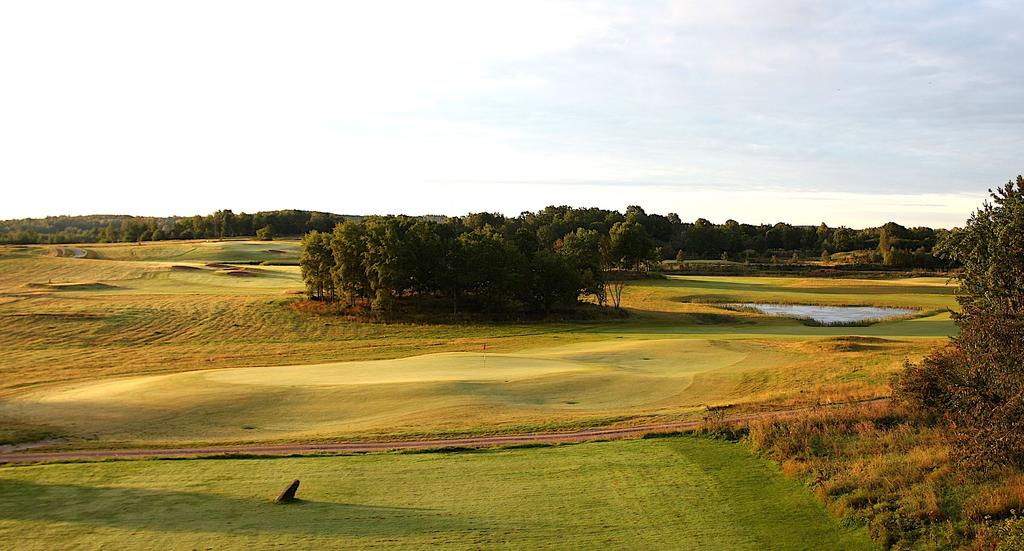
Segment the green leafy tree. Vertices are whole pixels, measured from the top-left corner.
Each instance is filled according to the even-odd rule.
[[[642,264],[652,259],[654,252],[654,245],[643,226],[632,220],[617,223],[610,229],[610,255],[615,265],[628,269],[639,270]]]
[[[440,236],[439,270],[433,275],[438,291],[447,296],[451,303],[453,313],[457,313],[462,299],[466,290],[470,285],[469,275],[464,268],[467,257],[463,242],[451,226],[446,224]]]
[[[529,262],[530,275],[529,288],[529,294],[526,298],[528,305],[533,309],[539,309],[548,312],[559,306],[567,307],[576,303],[578,299],[582,285],[582,279],[579,272],[573,269],[566,257],[546,249],[537,252]]]
[[[570,267],[578,274],[579,288],[580,292],[597,296],[604,291],[604,278],[602,266],[601,236],[598,231],[579,227],[576,231],[565,235],[558,251],[568,262]]]
[[[528,267],[526,258],[515,246],[504,239],[502,235],[486,227],[472,232],[465,233],[460,236],[460,243],[463,253],[466,288],[483,310],[496,311],[515,309],[521,305],[526,295],[524,277]]]
[[[880,230],[879,235],[879,240],[878,249],[884,265],[892,265],[894,257],[894,249],[893,240],[890,231],[887,227],[883,226]]]
[[[334,266],[334,259],[331,249],[331,235],[313,231],[303,237],[299,262],[303,279],[306,284],[307,294],[312,298],[319,300],[333,300],[335,296],[335,287],[332,277],[332,273]]]
[[[439,279],[444,270],[444,264],[445,244],[442,236],[444,232],[438,223],[431,221],[417,221],[405,232],[402,247],[403,251],[401,255],[405,260],[408,279],[408,285],[411,292],[418,295],[427,295],[439,290],[440,286]]]
[[[960,285],[957,298],[961,311],[954,316],[961,333],[952,339],[951,345],[932,354],[918,365],[910,365],[894,385],[897,397],[927,418],[941,420],[948,423],[959,457],[974,463],[1011,463],[1024,466],[1024,178],[1020,177],[991,193],[992,200],[973,214],[962,231],[952,233],[939,245],[939,252],[964,266],[958,276]]]
[[[256,239],[263,241],[272,241],[274,237],[273,229],[271,225],[266,225],[256,231]]]
[[[375,311],[392,311],[398,297],[409,287],[411,263],[408,258],[404,241],[405,233],[409,225],[407,220],[397,217],[371,218],[365,222],[365,248],[363,264],[370,289],[371,306]]]
[[[368,297],[370,286],[364,262],[366,250],[365,228],[360,222],[345,221],[335,227],[331,235],[331,248],[333,259],[332,281],[340,293],[344,295],[350,306],[354,306],[358,300]]]

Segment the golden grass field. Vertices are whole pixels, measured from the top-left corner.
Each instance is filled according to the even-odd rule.
[[[946,308],[953,306],[952,288],[941,278],[872,280],[777,277],[679,277],[631,282],[623,298],[632,315],[625,320],[553,323],[403,324],[363,323],[300,312],[289,305],[301,298],[302,285],[296,266],[232,265],[224,262],[295,261],[296,242],[196,241],[82,246],[86,257],[57,256],[50,246],[0,248],[0,342],[6,359],[0,367],[0,437],[12,442],[54,433],[71,438],[62,445],[150,445],[223,442],[317,440],[340,438],[495,432],[698,417],[709,404],[763,408],[876,397],[886,393],[888,376],[907,359],[916,359],[954,330]],[[721,301],[770,302],[913,307],[931,315],[861,327],[810,327],[793,320],[725,310],[712,304]]]

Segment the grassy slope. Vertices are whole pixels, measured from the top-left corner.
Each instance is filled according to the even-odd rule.
[[[172,263],[57,258],[22,250],[0,250],[0,317],[6,328],[0,335],[0,347],[7,353],[0,369],[0,390],[60,380],[88,379],[100,376],[196,370],[204,368],[294,364],[349,359],[401,357],[430,350],[478,350],[486,336],[489,348],[498,350],[564,340],[566,325],[483,325],[359,324],[337,319],[322,319],[292,311],[287,305],[303,287],[295,267],[246,268],[255,275],[243,277],[225,275],[227,270],[207,267],[204,262]],[[102,282],[106,287],[70,288],[61,284],[93,284]],[[201,269],[174,268],[186,265]]]
[[[207,241],[196,240],[192,241],[174,241],[152,242],[140,244],[91,244],[81,247],[92,252],[96,258],[116,260],[190,262],[260,262],[265,261],[294,263],[298,261],[299,249],[299,242],[290,240],[278,241],[216,240]]]
[[[947,315],[854,328],[815,328],[790,320],[725,311],[703,302],[709,300],[780,301],[911,306],[930,309],[952,305],[950,290],[938,279],[879,281],[778,278],[690,277],[633,283],[623,299],[635,314],[626,322],[486,325],[364,324],[298,313],[286,305],[302,287],[295,267],[249,267],[249,276],[231,276],[207,263],[274,257],[289,244],[277,242],[189,242],[147,245],[108,245],[91,249],[100,258],[135,258],[131,261],[52,258],[44,248],[0,249],[0,346],[6,353],[0,372],[0,418],[14,435],[0,433],[0,439],[28,439],[56,427],[69,433],[125,442],[303,439],[358,435],[511,430],[602,422],[627,416],[687,417],[705,404],[732,403],[792,404],[874,396],[884,392],[887,376],[907,358],[917,357],[953,329]],[[139,393],[119,382],[92,388],[96,378],[228,368],[311,364],[322,367],[262,369],[239,375],[195,373],[138,382]],[[393,362],[322,366],[328,362],[389,358],[450,351],[475,351],[474,355],[438,356],[411,363]],[[495,365],[502,360],[526,369],[514,377],[496,377]],[[296,384],[318,370],[336,374],[317,385]],[[849,341],[847,335],[884,337],[885,341]],[[492,359],[488,369],[479,353],[485,341]],[[412,379],[395,379],[404,366],[411,366]],[[53,391],[55,381],[73,381],[74,387]]]
[[[19,549],[50,549],[56,541],[63,547],[174,548],[262,548],[280,546],[311,548],[425,548],[440,545],[459,548],[519,548],[872,549],[863,532],[839,527],[801,486],[783,478],[775,467],[731,443],[693,438],[673,438],[460,454],[378,455],[345,457],[256,460],[149,461],[54,465],[0,469],[0,541],[16,542]],[[268,500],[293,478],[302,479],[299,495],[305,501],[289,506],[272,505]]]

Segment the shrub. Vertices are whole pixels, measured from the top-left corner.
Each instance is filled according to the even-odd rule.
[[[958,301],[963,311],[955,316],[962,333],[953,339],[950,347],[934,352],[919,365],[909,366],[894,385],[895,396],[925,420],[946,422],[959,458],[967,465],[1013,464],[1024,467],[1024,177],[1019,177],[991,194],[993,200],[974,213],[963,230],[949,235],[936,250],[962,265]]]
[[[1024,548],[1024,517],[1016,516],[1006,520],[999,524],[995,530],[997,539],[996,551],[1018,551]]]

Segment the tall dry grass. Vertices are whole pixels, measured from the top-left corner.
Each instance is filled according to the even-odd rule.
[[[709,425],[705,431],[741,440],[760,453],[778,462],[785,475],[805,482],[831,512],[850,523],[867,527],[873,539],[887,549],[1024,549],[1011,546],[1024,541],[1024,473],[1011,468],[967,471],[953,459],[943,426],[918,423],[899,407],[884,401],[857,406],[820,408],[793,416],[759,419],[740,423]]]

